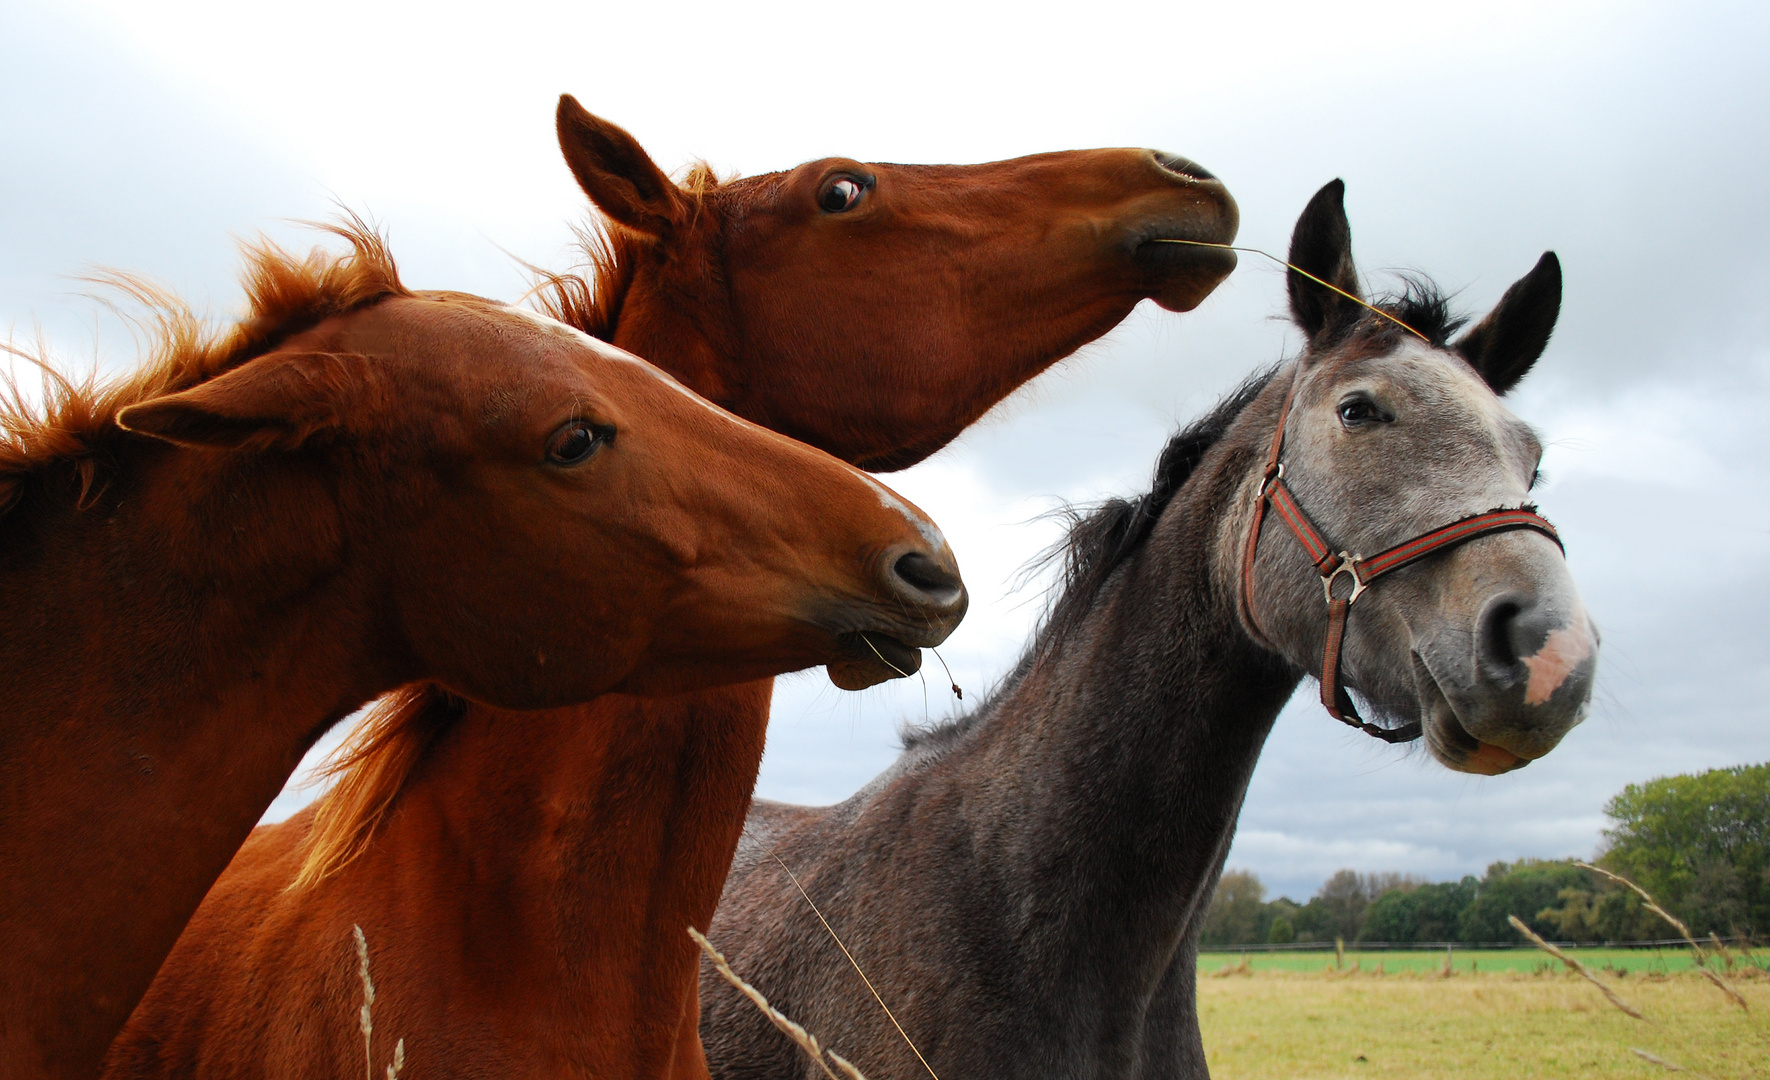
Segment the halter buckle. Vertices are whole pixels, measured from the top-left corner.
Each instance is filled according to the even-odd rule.
[[[1335,601],[1334,590],[1335,581],[1343,574],[1351,579],[1351,593],[1344,599],[1349,608],[1368,588],[1366,581],[1362,579],[1357,569],[1362,557],[1344,551],[1339,554],[1337,563],[1332,570],[1322,576],[1325,600],[1330,604]]]
[[[1256,502],[1266,499],[1275,485],[1283,479],[1285,465],[1280,461],[1275,468],[1265,474],[1256,494]]]

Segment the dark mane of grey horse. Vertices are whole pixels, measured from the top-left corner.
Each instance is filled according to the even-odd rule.
[[[1034,568],[1060,561],[1063,567],[1044,621],[1015,665],[978,707],[955,718],[906,728],[901,738],[906,752],[937,753],[989,716],[996,701],[1014,686],[1086,616],[1113,572],[1142,545],[1171,501],[1184,486],[1203,457],[1275,377],[1282,363],[1253,373],[1202,416],[1177,432],[1160,453],[1149,492],[1134,497],[1109,499],[1086,511],[1065,510],[1071,524],[1065,537],[1033,562]],[[1450,298],[1424,275],[1403,275],[1403,291],[1374,300],[1372,304],[1441,347],[1467,320],[1451,311]],[[1364,315],[1328,332],[1328,340],[1316,343],[1317,348],[1343,345],[1365,354],[1385,353],[1408,333],[1390,320],[1360,308]]]

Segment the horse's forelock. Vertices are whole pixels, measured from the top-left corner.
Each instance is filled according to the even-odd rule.
[[[1415,331],[1433,347],[1445,348],[1451,335],[1468,322],[1467,318],[1456,313],[1452,307],[1452,297],[1423,274],[1402,273],[1402,290],[1373,298],[1369,304],[1390,317],[1361,307],[1330,340],[1317,343],[1322,350],[1351,351],[1361,354],[1381,354],[1408,340],[1418,340],[1407,329]],[[1346,308],[1355,307],[1348,301]]]

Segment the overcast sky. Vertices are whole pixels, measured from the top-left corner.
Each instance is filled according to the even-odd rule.
[[[562,267],[583,203],[552,141],[552,104],[562,90],[633,131],[667,169],[704,157],[724,171],[761,172],[836,153],[867,160],[972,162],[1077,146],[1142,145],[1190,155],[1224,178],[1242,205],[1244,242],[1281,252],[1296,214],[1322,182],[1343,176],[1359,265],[1380,286],[1386,269],[1424,270],[1482,311],[1547,248],[1561,254],[1568,291],[1555,342],[1512,404],[1549,442],[1543,501],[1605,636],[1597,710],[1551,756],[1505,778],[1469,778],[1343,729],[1315,707],[1310,685],[1281,719],[1255,777],[1231,863],[1300,898],[1340,866],[1450,877],[1515,857],[1593,854],[1605,800],[1623,785],[1667,773],[1768,760],[1770,528],[1770,344],[1770,63],[1770,18],[1748,5],[1588,3],[1117,4],[671,5],[426,4],[405,10],[358,0],[263,8],[233,3],[0,3],[0,325],[25,340],[41,332],[68,365],[133,363],[134,345],[73,278],[97,264],[151,273],[220,318],[237,310],[235,237],[261,232],[307,245],[289,219],[325,217],[338,200],[384,225],[409,284],[516,298],[527,280],[510,255]],[[1253,368],[1296,351],[1277,270],[1251,257],[1199,311],[1180,317],[1144,306],[1114,333],[1010,401],[948,451],[889,481],[938,518],[957,549],[974,597],[970,617],[942,652],[969,693],[981,692],[1008,667],[1042,606],[1039,582],[1013,592],[1017,568],[1056,535],[1037,515],[1057,504],[1139,489],[1165,436]],[[937,679],[844,695],[815,673],[781,682],[759,793],[803,802],[840,800],[893,759],[897,726],[950,708]],[[309,795],[290,792],[274,812],[285,815]]]

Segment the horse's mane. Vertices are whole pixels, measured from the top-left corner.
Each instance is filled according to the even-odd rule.
[[[621,314],[620,306],[636,273],[642,254],[655,243],[653,239],[623,227],[597,212],[588,224],[574,227],[583,261],[583,273],[556,273],[534,268],[540,280],[534,291],[535,301],[545,314],[600,340],[612,341]],[[698,213],[708,196],[730,185],[736,177],[720,178],[707,162],[696,162],[677,184]]]
[[[245,245],[242,281],[248,300],[247,316],[221,331],[210,327],[169,291],[139,276],[108,272],[96,280],[148,309],[149,360],[118,380],[100,383],[96,370],[79,382],[61,373],[38,354],[4,343],[0,348],[38,366],[43,376],[43,402],[29,403],[11,376],[0,377],[0,518],[15,505],[29,480],[58,467],[70,467],[79,479],[79,503],[101,482],[99,472],[115,442],[129,436],[116,423],[118,412],[133,404],[188,389],[271,350],[281,341],[328,318],[365,307],[387,297],[408,295],[382,237],[353,213],[340,223],[316,226],[349,242],[353,251],[342,255],[317,249],[300,258],[265,239]]]
[[[419,762],[434,741],[451,728],[465,710],[465,702],[432,683],[406,685],[381,699],[321,769],[322,775],[336,778],[336,786],[318,803],[301,865],[289,888],[298,889],[320,882],[364,853]]]
[[[1049,649],[1074,629],[1092,607],[1115,570],[1141,548],[1167,507],[1186,484],[1207,452],[1220,441],[1240,414],[1258,397],[1279,370],[1275,365],[1252,374],[1207,412],[1172,436],[1159,455],[1149,491],[1135,496],[1108,499],[1089,509],[1065,508],[1058,511],[1070,520],[1065,537],[1034,559],[1029,570],[1059,562],[1062,568],[1044,619],[1011,672],[972,712],[931,725],[911,727],[902,734],[906,751],[935,750],[944,747],[987,715],[992,705],[1023,678]]]
[[[1034,652],[1044,652],[1046,642],[1065,636],[1093,606],[1112,573],[1141,547],[1166,509],[1191,476],[1202,459],[1273,378],[1279,368],[1271,366],[1250,376],[1217,403],[1212,410],[1183,428],[1168,441],[1158,458],[1149,492],[1132,497],[1108,499],[1086,512],[1070,511],[1071,525],[1064,539],[1040,557],[1040,564],[1061,561],[1062,570],[1044,625],[1035,637]]]
[[[365,851],[425,753],[458,720],[466,704],[435,685],[415,684],[383,697],[321,771],[338,782],[317,806],[300,868],[290,888],[313,885],[346,866]],[[643,256],[654,240],[625,228],[599,214],[576,231],[583,259],[582,272],[554,273],[533,267],[539,280],[532,294],[542,312],[599,340],[612,341],[620,316],[620,306]],[[692,166],[678,184],[698,212],[707,197],[732,183],[733,178],[722,179],[702,161]]]

